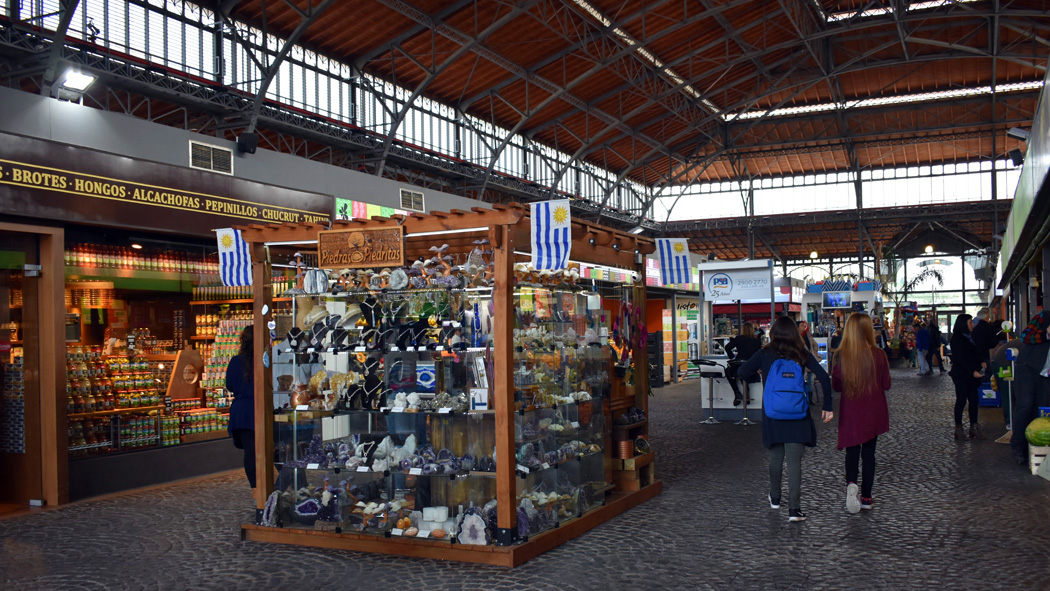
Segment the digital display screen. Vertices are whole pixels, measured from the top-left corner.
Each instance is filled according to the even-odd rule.
[[[823,292],[823,298],[822,307],[828,309],[851,308],[851,292]]]

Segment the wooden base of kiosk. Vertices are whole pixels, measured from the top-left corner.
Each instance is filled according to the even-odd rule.
[[[606,497],[606,504],[559,527],[529,538],[527,542],[512,546],[481,546],[405,538],[388,538],[365,534],[338,533],[322,531],[275,528],[247,524],[242,526],[241,536],[244,540],[304,546],[466,562],[514,568],[570,540],[654,497],[662,491],[662,481],[658,481],[635,492],[615,492]]]

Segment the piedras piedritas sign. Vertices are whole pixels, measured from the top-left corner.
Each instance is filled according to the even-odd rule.
[[[404,238],[403,227],[390,228],[363,228],[348,230],[320,231],[318,237],[319,267],[332,269],[337,268],[366,268],[402,266],[404,262]]]

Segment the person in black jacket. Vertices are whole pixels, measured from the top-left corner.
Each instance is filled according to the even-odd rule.
[[[1014,366],[1015,373],[1012,385],[1014,396],[1011,422],[1012,426],[1011,450],[1016,463],[1023,465],[1028,465],[1028,444],[1025,434],[1026,427],[1038,414],[1038,407],[1050,405],[1050,377],[1045,377],[1041,374],[1050,354],[1050,311],[1044,310],[1033,317],[1021,334],[1022,345]]]
[[[981,433],[978,421],[978,389],[983,378],[986,365],[982,360],[972,338],[971,332],[973,327],[972,317],[968,313],[957,316],[953,329],[950,344],[952,352],[952,368],[950,374],[956,390],[956,400],[954,408],[955,431],[954,436],[956,440],[981,438]],[[970,426],[968,438],[962,426],[962,410],[968,405]]]
[[[754,326],[748,322],[742,325],[740,334],[732,338],[725,346],[725,350],[730,359],[726,369],[726,377],[734,393],[734,406],[739,406],[743,399],[738,383],[737,371],[740,366],[762,348],[761,342],[755,335]],[[748,402],[750,405],[750,399],[748,395]]]
[[[930,337],[930,347],[927,351],[926,355],[926,359],[930,374],[932,375],[934,365],[933,360],[936,357],[940,372],[943,373],[946,371],[943,364],[943,359],[941,354],[942,338],[936,316],[932,316],[928,324],[928,330]]]
[[[973,328],[971,332],[973,342],[982,361],[986,366],[990,361],[990,350],[996,346],[996,333],[998,329],[998,325],[993,325],[990,321],[988,308],[981,308],[974,318]]]
[[[789,499],[789,522],[805,521],[806,517],[800,508],[801,460],[805,447],[816,447],[816,431],[814,422],[809,412],[803,419],[791,420],[772,419],[763,413],[761,426],[764,446],[769,449],[770,490],[768,497],[771,509],[780,508],[782,470],[785,459],[787,464]],[[830,377],[816,359],[805,347],[795,321],[786,316],[780,316],[770,327],[770,343],[754,355],[738,371],[738,377],[746,380],[760,371],[763,376],[768,376],[774,361],[781,359],[789,359],[812,371],[822,385],[824,396],[822,416],[823,422],[827,423],[834,419]]]

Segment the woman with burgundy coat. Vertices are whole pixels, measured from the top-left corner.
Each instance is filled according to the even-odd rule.
[[[847,482],[846,509],[852,514],[873,508],[872,489],[875,472],[875,453],[877,437],[889,430],[888,407],[885,391],[891,387],[887,356],[876,344],[872,320],[867,314],[853,313],[846,322],[841,344],[835,353],[832,374],[833,391],[842,392],[839,413],[838,450],[846,449],[846,478]],[[863,478],[858,496],[858,473],[861,458],[863,461]]]

